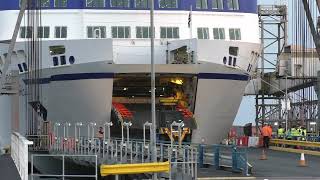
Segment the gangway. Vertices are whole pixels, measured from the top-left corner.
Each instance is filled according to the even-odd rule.
[[[48,140],[45,140],[44,135],[39,141],[33,140],[36,142],[43,141],[48,142],[48,151],[51,156],[58,156],[65,155],[65,161],[70,161],[87,166],[91,166],[95,164],[95,160],[100,167],[102,177],[108,175],[138,174],[142,173],[148,176],[155,172],[160,172],[158,177],[173,179],[179,176],[190,179],[196,179],[197,175],[197,147],[192,146],[189,144],[182,145],[158,142],[156,145],[157,149],[157,163],[153,163],[151,152],[151,145],[150,141],[136,140],[131,140],[127,135],[127,139],[123,138],[112,138],[108,135],[103,138],[96,138],[93,136],[88,136],[86,137],[76,133],[75,136],[71,136],[65,137],[65,135],[59,134],[57,129],[62,126],[54,126],[55,130],[48,136]],[[93,156],[97,156],[97,160],[86,156]],[[106,127],[105,131],[110,131],[110,126]],[[30,150],[34,149],[38,149],[35,144]],[[75,126],[77,133],[77,128],[81,124],[77,123],[78,126]],[[36,143],[40,145],[44,143]],[[38,174],[37,176],[42,176]]]

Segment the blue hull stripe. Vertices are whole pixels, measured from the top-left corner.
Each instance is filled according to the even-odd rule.
[[[182,11],[189,11],[190,9],[191,4],[193,8],[193,11],[205,11],[224,12],[253,13],[257,14],[257,0],[239,0],[239,10],[230,10],[228,6],[228,0],[223,0],[223,9],[213,9],[213,6],[212,1],[208,1],[208,8],[206,9],[197,9],[196,6],[196,0],[178,0],[178,7],[176,8],[159,8],[160,0],[155,0],[155,10],[159,10]],[[135,0],[129,0],[129,7],[111,7],[111,0],[105,0],[105,7],[98,8],[96,7],[86,7],[86,0],[68,0],[67,3],[67,7],[61,8],[54,7],[54,0],[50,0],[50,7],[44,7],[41,9],[105,9],[128,10],[140,10],[138,9],[140,8],[135,8],[135,3],[134,5]],[[0,11],[3,10],[18,10],[19,8],[19,0],[0,0]],[[145,10],[147,9],[139,9],[141,10]]]
[[[75,74],[64,74],[54,75],[49,78],[42,78],[37,81],[40,84],[49,84],[50,82],[57,81],[65,81],[80,80],[99,79],[111,79],[114,77],[114,73],[79,73]],[[27,84],[36,83],[36,81],[32,81],[31,79],[23,79],[24,83]]]
[[[199,73],[198,76],[199,79],[213,79],[230,80],[247,81],[248,81],[249,77],[248,75],[242,74],[232,74],[216,73]]]
[[[59,81],[67,81],[80,80],[99,79],[113,79],[114,77],[114,73],[79,73],[75,74],[64,74],[54,75],[49,78],[42,78],[37,81],[33,81],[30,79],[25,79],[23,80],[25,84],[39,83],[40,84],[49,84],[50,82]],[[199,79],[214,79],[229,80],[248,81],[249,77],[248,75],[242,74],[234,74],[214,73],[199,73],[198,76]]]

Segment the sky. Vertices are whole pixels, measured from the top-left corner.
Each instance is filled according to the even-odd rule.
[[[234,122],[234,125],[244,125],[248,123],[255,123],[255,97],[253,96],[244,96],[241,103],[239,110]],[[277,3],[285,2],[285,0],[258,0],[258,4],[264,4],[269,5]]]

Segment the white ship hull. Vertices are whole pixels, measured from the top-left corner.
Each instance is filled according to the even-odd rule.
[[[92,122],[96,122],[98,127],[103,126],[104,123],[110,121],[110,115],[112,106],[113,78],[113,72],[130,74],[131,73],[148,73],[151,67],[147,65],[113,65],[106,63],[100,62],[98,63],[92,63],[77,65],[70,67],[47,69],[43,70],[43,74],[51,77],[51,81],[43,82],[42,88],[43,104],[48,110],[48,120],[54,122],[58,122],[62,123],[67,122],[74,124],[77,122],[82,122],[86,124]],[[156,72],[163,74],[198,74],[198,81],[194,114],[198,127],[193,133],[192,141],[196,143],[204,142],[207,143],[219,143],[227,134],[228,130],[231,126],[236,115],[246,86],[248,81],[242,78],[249,77],[244,72],[233,68],[230,68],[215,64],[206,65],[156,65]],[[71,128],[69,133],[73,135],[73,129]],[[21,101],[24,101],[25,97],[21,96]],[[141,130],[144,125],[141,124]]]

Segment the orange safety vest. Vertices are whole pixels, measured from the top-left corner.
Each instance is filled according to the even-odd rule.
[[[267,136],[271,137],[272,133],[272,129],[270,127],[266,126],[264,126],[261,131],[262,135],[263,136]]]

